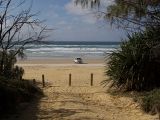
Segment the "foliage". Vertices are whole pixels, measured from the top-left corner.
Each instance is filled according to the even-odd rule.
[[[96,8],[93,6],[98,6],[99,8],[97,12],[97,14],[98,14],[111,22],[111,24],[114,24],[119,27],[122,28],[129,30],[134,30],[132,31],[139,30],[143,30],[144,28],[153,26],[155,27],[160,26],[160,1],[158,0],[118,0],[114,0],[111,5],[103,4],[105,3],[101,1],[103,0],[94,0],[94,2],[91,2],[91,0],[75,0],[76,2],[77,3],[82,5],[82,7],[87,7]],[[105,10],[101,10],[101,6],[105,6],[106,8]]]
[[[106,18],[111,21],[111,23],[118,25],[119,27],[132,29],[136,30],[137,29],[142,29],[144,28],[153,26],[156,27],[160,25],[160,1],[158,0],[149,0],[151,1],[143,0],[133,0],[135,1],[129,0],[115,0],[115,3],[107,7],[107,12],[106,10],[105,18]]]
[[[118,50],[110,54],[108,64],[107,62],[108,68],[107,66],[106,74],[111,77],[110,78],[113,82],[113,86],[124,89],[129,90],[135,90],[139,91],[144,90],[149,90],[158,87],[160,87],[160,83],[159,79],[160,75],[160,56],[159,51],[160,47],[160,43],[159,38],[160,40],[159,32],[160,34],[160,29],[158,28],[151,28],[142,33],[135,33],[131,35],[128,35],[128,40],[123,42]],[[103,84],[107,84],[109,80],[106,80],[101,83]]]
[[[6,62],[6,58],[8,58],[4,56],[9,53],[14,57],[21,53],[23,53],[23,50],[26,44],[34,43],[35,42],[39,42],[43,39],[47,37],[47,35],[45,34],[48,30],[46,26],[42,24],[42,21],[37,18],[37,14],[35,13],[31,13],[31,7],[30,7],[27,9],[26,10],[25,0],[21,1],[22,0],[16,1],[18,0],[0,0],[0,50],[1,54],[0,65],[0,72],[3,73],[4,71],[4,62]],[[7,61],[10,62],[14,62],[10,59],[8,59],[12,61]],[[13,52],[11,53],[11,51],[15,51]]]
[[[138,91],[128,91],[123,92],[116,89],[110,89],[108,92],[109,94],[113,96],[124,97],[124,96],[128,98],[132,98],[133,101],[137,103],[137,104],[143,111],[152,115],[159,114],[159,119],[160,117],[160,89],[154,89],[150,91],[136,92]]]
[[[160,0],[148,0],[150,1],[144,0],[114,0],[113,4],[106,6],[106,11],[100,11],[101,5],[105,6],[103,2],[99,0],[95,0],[91,3],[91,0],[75,0],[77,4],[81,4],[83,8],[84,7],[90,7],[95,8],[88,4],[96,4],[94,6],[100,3],[98,11],[99,12],[104,14],[105,19],[110,20],[111,24],[116,24],[118,27],[130,29],[133,35],[128,35],[128,39],[122,43],[120,49],[110,55],[110,59],[107,65],[109,66],[109,70],[105,73],[110,76],[113,81],[113,86],[129,90],[149,90],[158,87],[160,87],[160,83],[158,79],[160,76],[160,39],[160,34],[159,36],[160,30]],[[101,83],[103,84],[107,84],[107,79]],[[138,30],[138,32],[134,31]]]
[[[151,91],[146,94],[145,95],[142,99],[141,106],[144,111],[148,113],[150,112],[152,114],[160,113],[160,89],[156,89],[152,91]]]
[[[92,7],[90,8],[97,7],[100,5],[100,0],[75,0],[75,3],[76,5],[81,4],[83,8],[84,7],[90,7],[88,6]]]
[[[7,113],[14,112],[14,111],[18,106],[20,103],[24,102],[28,102],[30,101],[38,95],[42,95],[42,91],[37,87],[28,81],[11,80],[7,80],[9,79],[3,77],[3,79],[1,76],[0,81],[0,110],[1,118],[3,114],[3,113]]]
[[[3,58],[3,63],[1,68],[2,68],[0,75],[1,76],[3,76],[10,79],[12,78],[13,79],[19,79],[23,76],[24,72],[23,68],[16,66],[15,65],[15,64],[17,61],[16,57],[14,55],[15,52],[12,50],[10,51],[8,52],[10,53],[5,52],[1,53],[3,52],[0,52],[0,62]],[[3,53],[3,57],[2,59],[2,55]]]
[[[9,110],[13,111],[20,102],[25,102],[31,100],[35,94],[36,93],[40,93],[39,89],[33,85],[26,81],[20,81],[24,73],[24,72],[23,68],[14,65],[17,61],[16,57],[19,56],[23,57],[24,56],[23,51],[26,44],[29,44],[34,42],[38,42],[47,37],[44,33],[44,32],[48,31],[47,27],[42,24],[42,21],[37,18],[37,14],[35,13],[31,13],[31,7],[27,8],[26,10],[25,0],[18,0],[20,1],[14,0],[0,0],[0,113],[3,113]]]

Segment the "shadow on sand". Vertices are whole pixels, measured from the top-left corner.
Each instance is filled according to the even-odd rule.
[[[42,119],[50,119],[48,120],[53,119],[54,120],[54,119],[58,120],[62,120],[66,118],[64,117],[68,117],[74,115],[78,113],[86,112],[89,110],[87,109],[69,109],[59,108],[61,109],[56,109],[44,111],[41,111],[42,117],[39,118]]]
[[[38,118],[37,119],[37,114],[39,110],[39,103],[40,99],[44,96],[40,96],[36,98],[36,99],[29,103],[21,103],[18,107],[17,111],[14,112],[16,113],[10,114],[5,116],[2,120],[37,120]]]

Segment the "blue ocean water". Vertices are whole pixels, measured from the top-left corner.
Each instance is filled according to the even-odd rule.
[[[85,57],[92,58],[99,57],[97,58],[103,57],[107,54],[111,53],[118,48],[119,48],[120,42],[86,42],[64,41],[48,41],[50,42],[45,42],[42,44],[31,44],[26,46],[25,55],[26,53],[27,57],[36,58],[64,58],[68,57],[70,58],[81,57]]]

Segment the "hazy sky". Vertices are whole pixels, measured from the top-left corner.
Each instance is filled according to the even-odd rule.
[[[98,20],[93,13],[92,15],[90,10],[83,9],[79,6],[75,6],[75,5],[72,0],[33,0],[33,8],[32,6],[33,11],[40,11],[40,16],[39,14],[40,19],[45,19],[46,21],[45,25],[46,23],[50,28],[54,28],[56,29],[51,36],[50,39],[56,41],[120,41],[124,34],[122,31],[111,27],[109,23],[105,23],[104,20]],[[105,4],[110,4],[109,0],[102,0],[107,3]]]

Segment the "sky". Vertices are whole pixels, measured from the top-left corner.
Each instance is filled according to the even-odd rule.
[[[50,34],[49,40],[58,41],[121,41],[124,35],[123,31],[114,27],[111,27],[110,24],[103,19],[98,19],[92,11],[88,9],[82,9],[81,6],[76,6],[73,1],[74,0],[33,0],[32,11],[35,12],[40,12],[39,16],[38,17],[42,20],[46,20],[45,24],[50,28],[56,29]],[[107,5],[111,4],[109,0],[102,0],[105,4],[106,5]],[[27,2],[28,5],[32,2]]]

